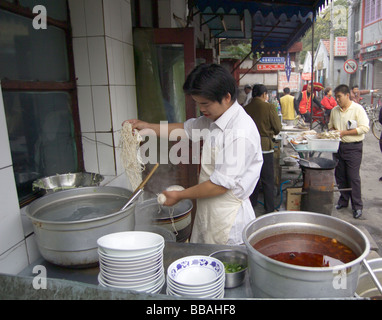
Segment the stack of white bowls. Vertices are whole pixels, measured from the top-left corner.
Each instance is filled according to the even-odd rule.
[[[203,298],[224,298],[225,272],[223,263],[218,259],[207,256],[188,256],[177,260],[168,267],[167,274],[167,285],[166,294],[174,296],[187,296]]]
[[[165,279],[163,263],[163,258],[164,238],[160,235],[155,233],[139,231],[131,231],[127,232],[121,232],[109,234],[102,237],[97,240],[98,248],[100,272],[98,276],[98,281],[101,286],[133,290],[141,292],[154,293],[159,293],[164,285]]]

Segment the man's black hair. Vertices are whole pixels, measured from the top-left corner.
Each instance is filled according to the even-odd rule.
[[[264,93],[268,91],[266,86],[262,84],[256,84],[253,86],[252,93],[252,97],[258,97],[262,95]]]
[[[185,94],[201,96],[211,101],[216,101],[220,103],[229,92],[231,96],[231,101],[235,101],[237,96],[237,89],[236,82],[232,75],[225,68],[220,65],[214,64],[201,64],[194,69],[188,76],[183,86]]]
[[[334,91],[335,94],[340,93],[345,94],[343,95],[349,94],[350,96],[350,90],[348,86],[344,84],[340,84],[342,85],[337,86]]]

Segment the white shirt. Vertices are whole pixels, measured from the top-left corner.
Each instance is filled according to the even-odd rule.
[[[242,204],[238,212],[233,226],[230,232],[230,239],[228,244],[235,244],[242,243],[242,235],[243,227],[255,218],[255,214],[249,198],[253,191],[258,181],[260,174],[263,161],[260,136],[257,128],[253,120],[236,101],[228,110],[215,121],[213,121],[203,116],[187,120],[184,124],[184,128],[188,137],[195,142],[200,136],[199,130],[203,130],[210,135],[205,142],[210,140],[213,148],[215,147],[217,151],[215,155],[215,169],[210,178],[211,182],[231,190],[238,199],[242,200]]]
[[[252,91],[251,91],[246,95],[246,99],[243,105],[244,106],[248,105],[251,101],[252,99]]]
[[[365,110],[361,105],[353,101],[352,101],[351,105],[344,111],[338,106],[334,107],[331,112],[329,124],[328,123],[329,130],[333,129],[338,130],[347,130],[347,125],[348,121],[355,120],[357,123],[357,128],[356,128],[358,135],[346,135],[341,138],[341,141],[347,143],[351,142],[355,142],[364,140],[366,134],[369,130],[369,120]]]

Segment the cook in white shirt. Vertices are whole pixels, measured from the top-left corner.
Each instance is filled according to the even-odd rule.
[[[227,70],[219,65],[213,64],[203,64],[195,68],[187,78],[183,88],[185,93],[190,95],[199,107],[202,117],[190,119],[183,123],[168,123],[168,130],[162,130],[170,135],[173,130],[183,128],[187,136],[194,141],[200,139],[202,130],[204,134],[201,162],[201,170],[198,184],[182,191],[162,191],[166,198],[164,205],[171,206],[184,199],[197,199],[196,214],[190,241],[197,243],[206,243],[235,245],[243,243],[242,234],[243,230],[248,223],[256,217],[249,199],[258,181],[263,161],[260,138],[256,125],[252,119],[236,101],[237,89],[235,80]],[[154,124],[136,120],[128,120],[137,130],[152,129],[158,136],[161,132],[159,124]]]

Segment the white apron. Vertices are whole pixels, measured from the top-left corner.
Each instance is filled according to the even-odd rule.
[[[241,206],[242,201],[233,194],[232,190],[229,190],[222,195],[201,199],[197,199],[197,209],[190,242],[197,243],[220,244],[224,245],[228,242],[230,231],[235,221],[237,213]],[[199,179],[199,183],[202,183],[208,180],[215,169],[215,148],[211,148],[210,143],[206,141],[203,146],[203,149],[201,163],[201,170]]]

